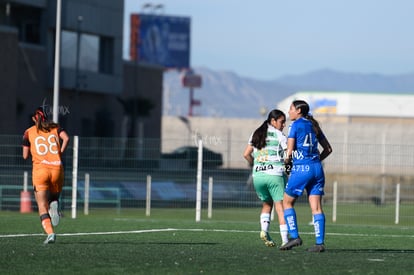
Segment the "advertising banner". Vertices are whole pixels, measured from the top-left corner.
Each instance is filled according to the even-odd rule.
[[[181,17],[146,14],[131,14],[130,54],[131,60],[144,63],[158,65],[168,68],[175,68],[184,69],[190,67],[190,17]]]

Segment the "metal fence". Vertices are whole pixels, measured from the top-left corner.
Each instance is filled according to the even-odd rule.
[[[179,145],[175,140],[148,140],[117,138],[93,138],[79,137],[79,158],[77,176],[79,209],[84,202],[85,174],[90,178],[90,204],[92,209],[96,207],[112,207],[119,210],[125,208],[145,208],[147,180],[151,175],[152,186],[151,207],[195,207],[197,171],[192,159],[165,158],[160,145],[170,142],[170,146]],[[396,208],[397,184],[402,192],[398,202],[401,206],[403,217],[398,220],[414,222],[414,212],[404,212],[404,206],[412,207],[414,203],[413,172],[414,162],[414,147],[408,139],[395,132],[371,139],[367,142],[358,135],[358,131],[342,131],[335,139],[335,132],[329,133],[335,153],[324,163],[326,174],[326,195],[323,201],[330,208],[335,201],[340,204],[372,206],[374,215],[387,215],[386,221],[394,221],[394,211],[384,211],[384,207]],[[208,166],[202,171],[202,205],[204,209],[207,205],[209,179],[213,181],[213,208],[232,208],[255,207],[259,208],[261,204],[258,200],[252,185],[249,169],[242,155],[246,141],[222,139],[220,146],[208,148],[222,154],[224,164],[218,167]],[[0,210],[18,210],[20,206],[20,192],[23,188],[23,176],[25,171],[29,171],[29,188],[31,184],[31,162],[23,160],[21,156],[21,136],[12,136],[2,135],[0,139],[0,161],[1,165],[0,184]],[[69,209],[71,205],[73,171],[73,141],[64,154],[65,174],[65,188],[62,195],[63,207]],[[227,152],[225,144],[231,144],[231,149],[238,148],[238,154]],[[359,216],[358,211],[343,213],[349,216]],[[334,198],[334,183],[337,184],[337,196]],[[306,201],[305,197],[298,202]]]

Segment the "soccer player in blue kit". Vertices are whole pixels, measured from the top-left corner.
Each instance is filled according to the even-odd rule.
[[[293,247],[302,245],[302,240],[299,235],[296,214],[294,207],[296,199],[302,195],[304,190],[306,189],[311,210],[313,217],[316,242],[314,246],[308,249],[309,252],[321,252],[325,251],[324,240],[325,242],[325,216],[322,207],[321,201],[324,194],[325,177],[321,162],[332,152],[332,148],[317,122],[309,112],[309,107],[308,103],[302,100],[296,100],[292,102],[288,113],[290,120],[293,121],[290,127],[288,135],[288,144],[285,161],[286,167],[291,167],[290,175],[285,190],[283,199],[284,215],[287,224],[290,237],[289,242],[280,247],[280,250],[289,250]],[[318,144],[322,146],[323,150],[319,153]]]

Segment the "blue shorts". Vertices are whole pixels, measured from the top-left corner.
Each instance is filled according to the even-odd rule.
[[[292,197],[298,197],[302,195],[304,190],[306,189],[308,195],[324,195],[324,191],[325,179],[323,168],[321,162],[310,162],[312,163],[300,164],[294,164],[292,167],[291,173],[286,186],[285,193]]]

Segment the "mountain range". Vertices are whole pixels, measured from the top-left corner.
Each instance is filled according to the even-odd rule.
[[[193,116],[200,116],[234,118],[259,118],[269,110],[275,108],[280,101],[293,94],[300,91],[318,91],[341,92],[370,93],[376,94],[381,93],[414,94],[414,73],[409,74],[393,75],[348,73],[327,69],[323,69],[300,75],[287,75],[274,80],[266,81],[240,76],[232,72],[216,71],[203,67],[193,68],[195,74],[200,75],[202,79],[201,88],[193,88],[193,98],[201,103],[193,108]],[[189,115],[190,89],[182,85],[181,78],[182,74],[177,71],[166,71],[164,75],[163,115],[176,116],[184,116]]]

